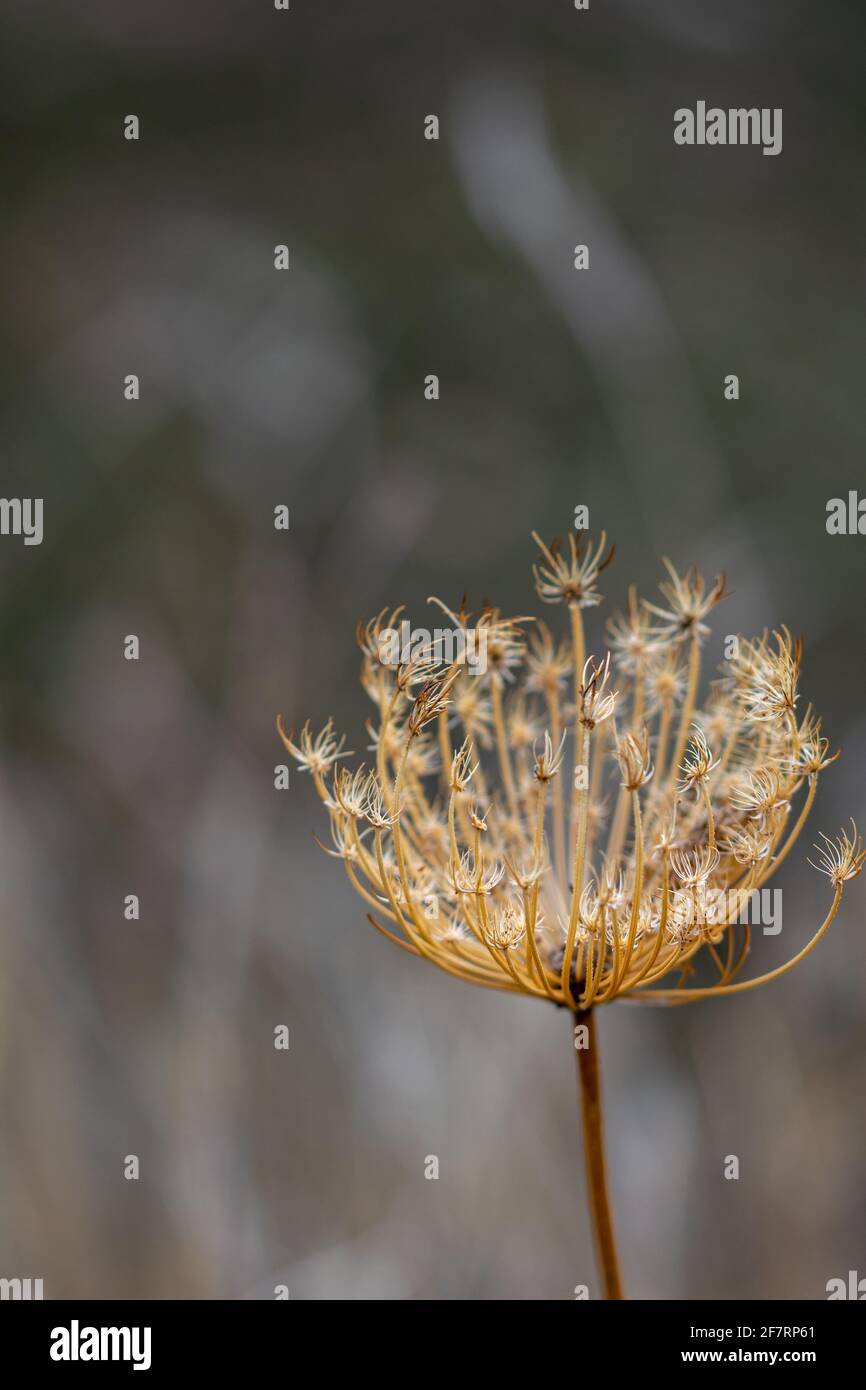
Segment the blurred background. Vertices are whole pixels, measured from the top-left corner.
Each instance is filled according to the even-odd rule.
[[[272,1298],[277,1282],[301,1299],[570,1299],[578,1283],[598,1293],[584,1200],[573,1054],[564,1013],[460,984],[380,940],[337,865],[312,844],[325,819],[307,777],[275,791],[276,716],[336,720],[363,754],[368,703],[358,686],[354,622],[399,602],[423,625],[428,594],[534,612],[529,529],[564,534],[579,502],[618,544],[594,632],[634,580],[652,597],[662,557],[727,572],[734,595],[716,615],[711,664],[725,634],[787,623],[806,640],[803,687],[844,756],[823,778],[810,829],[783,870],[784,932],[756,943],[751,968],[765,970],[806,942],[825,911],[828,886],[804,863],[811,839],[865,813],[863,537],[826,535],[826,501],[863,487],[864,9],[796,0],[608,0],[578,14],[568,0],[292,2],[282,14],[267,0],[54,3],[4,4],[2,310],[3,495],[44,497],[44,544],[0,541],[0,1277],[43,1277],[46,1297]],[[632,1298],[824,1298],[827,1279],[866,1269],[866,947],[860,879],[827,939],[804,966],[766,990],[671,1011],[612,1006],[600,1018],[608,1137],[626,1289]],[[672,112],[697,102],[784,108],[784,149],[676,147]],[[291,532],[274,532],[275,505],[291,506]],[[574,244],[590,246],[590,271],[573,270]],[[126,374],[140,375],[141,400],[123,400]],[[141,638],[141,660],[122,659],[128,633]],[[274,271],[277,243],[290,247],[291,271]],[[740,376],[740,401],[723,399],[726,374]],[[128,893],[140,895],[141,920],[123,919]],[[441,399],[423,399],[427,374],[440,375]],[[139,142],[122,139],[128,113],[141,121]],[[422,138],[427,114],[439,116],[439,142]],[[288,1053],[272,1046],[279,1023],[291,1028]],[[140,1157],[140,1181],[123,1178],[127,1154]],[[427,1154],[439,1156],[440,1181],[423,1179]],[[740,1181],[723,1179],[728,1154],[740,1157]]]

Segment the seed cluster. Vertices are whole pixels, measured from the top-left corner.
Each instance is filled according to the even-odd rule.
[[[667,559],[662,604],[640,600],[632,587],[626,612],[607,623],[607,651],[587,654],[582,611],[603,602],[597,584],[614,551],[572,533],[566,547],[534,537],[541,555],[532,572],[540,600],[566,608],[569,628],[561,638],[533,618],[507,618],[488,605],[476,616],[436,601],[458,630],[484,636],[487,670],[477,674],[459,659],[443,666],[431,648],[400,662],[383,659],[383,636],[400,614],[383,612],[358,630],[362,684],[374,706],[368,764],[350,772],[331,722],[315,737],[307,724],[297,740],[277,722],[287,750],[311,776],[329,815],[332,846],[381,934],[459,978],[583,1010],[621,996],[665,1004],[747,989],[783,974],[811,950],[834,918],[845,883],[861,871],[866,854],[855,826],[832,842],[823,836],[815,866],[829,877],[834,891],[828,915],[810,942],[784,965],[757,978],[736,981],[750,950],[747,904],[791,852],[812,809],[819,773],[835,759],[811,706],[798,712],[802,647],[785,628],[750,640],[740,637],[698,705],[702,645],[710,630],[705,620],[727,593],[723,576],[709,586],[693,567],[681,575]]]

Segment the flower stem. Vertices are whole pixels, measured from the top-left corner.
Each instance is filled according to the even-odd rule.
[[[606,1300],[623,1300],[609,1198],[605,1159],[597,1034],[593,1009],[574,1013],[575,1025],[587,1028],[586,1047],[576,1047],[581,1106],[587,1188],[597,1261]],[[582,1041],[575,1033],[575,1041]]]

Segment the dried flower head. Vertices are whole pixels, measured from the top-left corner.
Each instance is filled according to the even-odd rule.
[[[548,547],[534,531],[533,538],[541,551],[545,563],[532,566],[538,596],[546,603],[562,603],[579,608],[595,606],[603,601],[596,587],[598,578],[614,557],[615,547],[611,547],[606,557],[602,558],[606,543],[606,536],[603,532],[595,550],[583,533],[568,533],[568,559],[562,553],[561,543],[557,540]]]
[[[710,774],[719,764],[719,759],[713,757],[702,729],[695,723],[684,761],[680,768],[682,776],[677,788],[684,793],[693,790],[699,791],[707,782]]]
[[[859,875],[866,861],[866,850],[852,820],[850,837],[844,830],[834,842],[821,833],[822,846],[814,845],[818,855],[818,865],[812,865],[828,876],[836,889],[840,891],[843,885]]]
[[[613,715],[617,698],[617,692],[608,692],[606,688],[610,672],[610,653],[598,664],[593,657],[588,658],[583,667],[578,688],[578,720],[583,727],[590,731]]]
[[[540,782],[549,781],[558,774],[562,762],[566,735],[563,731],[558,744],[554,747],[550,734],[546,730],[543,740],[543,746],[541,752],[535,749],[534,773],[535,779]]]
[[[488,945],[497,950],[506,951],[514,951],[520,946],[527,934],[527,926],[522,907],[513,901],[508,901],[501,907],[494,909],[491,922],[485,936]]]
[[[641,737],[628,733],[617,741],[616,753],[622,775],[622,784],[628,791],[635,791],[651,779],[653,769],[650,751],[648,727],[644,724]]]
[[[424,727],[447,709],[450,703],[450,692],[458,673],[452,671],[443,677],[434,676],[426,680],[414,701],[407,720],[407,727],[410,737],[417,735]]]
[[[635,586],[630,586],[628,611],[626,615],[614,614],[607,624],[607,630],[611,651],[616,658],[619,670],[630,675],[639,676],[645,668],[649,659],[659,650],[661,633],[652,625],[647,608],[639,604]]]
[[[779,632],[773,632],[776,645],[775,652],[764,638],[755,644],[751,655],[743,698],[747,708],[747,716],[757,722],[793,718],[798,698],[798,684],[802,653],[802,640],[793,640],[786,627]]]
[[[706,692],[697,717],[704,621],[726,592],[721,576],[711,587],[694,567],[681,575],[666,560],[665,609],[630,596],[627,615],[609,627],[613,654],[587,658],[582,613],[602,601],[596,583],[614,552],[571,534],[566,551],[536,539],[543,559],[532,569],[540,599],[569,607],[569,629],[562,643],[541,624],[526,645],[521,624],[484,604],[475,625],[486,634],[489,670],[476,676],[425,651],[400,666],[380,661],[380,635],[403,611],[383,612],[358,629],[364,688],[373,702],[372,771],[329,770],[346,755],[330,721],[316,737],[305,724],[297,742],[279,726],[286,749],[311,778],[330,818],[332,846],[384,936],[461,979],[585,1011],[619,997],[668,1004],[743,990],[776,978],[808,954],[832,921],[845,885],[863,869],[866,853],[854,826],[834,841],[822,837],[815,866],[831,880],[834,898],[822,927],[785,965],[745,981],[736,979],[748,956],[749,932],[741,909],[794,848],[812,805],[817,779],[834,758],[811,709],[798,721],[796,711],[802,649],[786,629],[739,643],[739,651]],[[464,602],[451,620],[466,628],[471,620]],[[561,688],[568,675],[573,683],[568,703]],[[610,689],[615,672],[625,694]]]
[[[553,691],[571,676],[573,668],[570,651],[567,643],[556,644],[552,634],[546,625],[539,622],[529,637],[529,648],[526,659],[526,688],[528,692],[536,691],[540,692]]]
[[[659,583],[659,588],[669,604],[667,610],[644,601],[646,608],[663,622],[663,631],[666,636],[680,642],[692,637],[701,640],[709,634],[710,629],[702,621],[717,603],[727,596],[724,575],[717,576],[712,587],[708,589],[704,578],[693,565],[681,576],[665,556],[663,562],[671,579]]]
[[[278,730],[286,749],[303,770],[319,776],[341,757],[351,756],[351,752],[342,752],[346,741],[345,736],[337,738],[333,729],[333,722],[331,718],[317,736],[313,736],[308,721],[303,725],[298,744],[293,743],[293,730],[286,734],[280,717],[278,721]]]
[[[469,738],[467,737],[459,750],[453,755],[449,782],[450,789],[455,792],[461,792],[465,790],[478,767],[478,763],[472,764],[472,746]]]

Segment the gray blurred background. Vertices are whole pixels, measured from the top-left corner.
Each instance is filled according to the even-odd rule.
[[[635,579],[649,596],[663,555],[727,572],[734,595],[718,613],[710,661],[727,633],[786,622],[806,640],[804,687],[845,756],[824,776],[810,829],[782,872],[784,932],[757,942],[751,969],[768,969],[806,941],[824,913],[828,885],[804,864],[809,842],[853,814],[864,821],[864,538],[826,535],[826,500],[865,485],[863,458],[864,7],[804,0],[593,0],[587,14],[563,0],[293,2],[286,15],[264,0],[4,5],[2,304],[3,495],[45,497],[45,543],[0,542],[0,898],[0,1276],[44,1277],[46,1297],[272,1297],[276,1282],[307,1299],[569,1299],[580,1282],[597,1292],[584,1200],[573,1057],[564,1013],[464,986],[389,946],[371,930],[340,869],[311,842],[325,818],[305,776],[276,793],[274,717],[335,716],[361,754],[369,705],[358,686],[354,622],[400,601],[423,623],[428,593],[534,612],[528,530],[564,533],[579,502],[619,545],[599,622]],[[632,1298],[824,1298],[827,1279],[866,1269],[865,954],[861,879],[825,942],[799,970],[763,991],[669,1012],[614,1005],[601,1016],[609,1147],[626,1286]],[[676,147],[673,110],[696,102],[784,108],[784,152]],[[572,270],[575,243],[590,244],[591,271]],[[289,536],[271,525],[277,503],[292,507]],[[125,634],[140,635],[141,661],[122,660]],[[141,921],[123,920],[125,894],[141,895]],[[273,270],[274,244],[290,246],[291,272]],[[141,401],[122,399],[128,372],[141,375]],[[740,375],[741,400],[723,400],[723,377]],[[138,144],[121,138],[127,113],[142,121]],[[440,374],[441,400],[423,400],[426,374]],[[273,1050],[276,1024],[291,1027],[291,1051]],[[425,1155],[440,1157],[440,1181],[424,1180]],[[439,143],[422,139],[429,113],[441,120]],[[722,1177],[727,1154],[740,1156],[740,1181]],[[129,1153],[140,1156],[140,1182],[122,1177]]]

